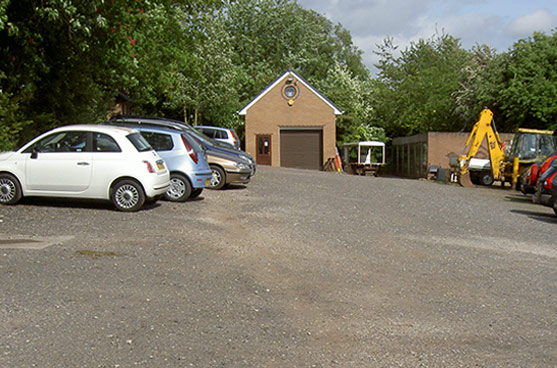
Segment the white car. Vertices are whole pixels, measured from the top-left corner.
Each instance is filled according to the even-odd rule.
[[[117,209],[123,211],[135,211],[140,209],[146,201],[154,201],[161,197],[169,188],[169,172],[164,161],[152,148],[140,133],[134,129],[97,125],[71,125],[53,129],[35,138],[16,151],[0,153],[0,204],[15,204],[24,196],[83,198],[111,200]]]
[[[215,140],[226,144],[237,149],[240,149],[240,141],[237,134],[234,129],[229,128],[225,128],[214,126],[194,126],[195,129],[201,132],[207,136]]]

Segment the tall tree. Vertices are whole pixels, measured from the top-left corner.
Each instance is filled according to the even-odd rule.
[[[390,136],[407,135],[426,132],[432,130],[458,130],[463,126],[462,119],[457,110],[455,100],[464,69],[468,62],[469,56],[466,50],[462,49],[458,39],[445,34],[435,36],[430,39],[414,42],[397,57],[396,48],[388,38],[381,47],[378,53],[381,58],[378,65],[379,71],[379,80],[382,85],[377,88],[375,104],[376,109],[375,122],[384,126]]]
[[[19,114],[22,119],[30,122],[30,128],[19,140],[24,140],[55,125],[74,122],[92,122],[107,110],[108,102],[114,98],[117,87],[125,80],[127,67],[132,61],[133,31],[141,25],[142,18],[139,10],[140,4],[133,0],[122,0],[117,6],[112,2],[97,1],[91,2],[51,0],[27,0],[9,1],[3,0],[2,6],[5,12],[0,23],[0,70],[6,77],[0,80],[2,93],[18,105]]]
[[[309,81],[325,79],[337,63],[346,67],[354,75],[370,77],[361,60],[361,52],[352,43],[349,32],[339,26],[335,26],[326,18],[310,10],[304,9],[295,2],[288,0],[232,0],[225,10],[226,27],[230,33],[233,51],[233,61],[241,70],[239,90],[241,91],[240,101],[248,101],[277,76],[289,68],[298,71]]]
[[[502,74],[502,84],[497,95],[500,106],[503,111],[509,125],[515,127],[546,128],[557,129],[557,31],[553,31],[552,35],[546,35],[542,33],[534,33],[533,37],[521,40],[515,43],[507,55],[506,66]]]
[[[497,54],[495,50],[485,45],[475,45],[469,52],[469,60],[462,73],[459,89],[455,93],[456,112],[462,119],[463,125],[461,130],[465,131],[469,131],[477,120],[478,115],[484,107],[488,107],[494,112],[499,130],[506,131],[506,127],[500,119],[501,115],[496,95],[496,91],[500,86],[504,58],[502,54]]]
[[[237,119],[235,112],[239,107],[238,94],[236,89],[237,69],[232,62],[232,50],[230,46],[230,37],[226,30],[219,14],[215,12],[204,16],[202,22],[204,24],[203,31],[194,42],[192,53],[189,58],[178,58],[173,62],[172,83],[167,95],[168,99],[166,106],[180,109],[184,120],[196,126],[200,121],[225,124]]]

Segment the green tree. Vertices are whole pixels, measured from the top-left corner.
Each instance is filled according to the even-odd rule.
[[[468,65],[469,55],[467,51],[461,48],[459,40],[449,35],[444,34],[435,36],[430,39],[414,42],[397,56],[397,48],[389,38],[381,45],[378,54],[381,58],[377,66],[379,70],[379,85],[376,90],[374,106],[375,110],[374,123],[384,127],[390,136],[410,135],[435,130],[453,131],[461,129],[463,125],[463,117],[456,107],[456,95],[459,90],[465,66]]]
[[[370,125],[372,114],[372,105],[373,85],[370,79],[362,79],[355,77],[349,72],[347,67],[337,63],[330,71],[324,80],[316,80],[313,85],[323,93],[327,95],[344,113],[337,117],[337,141],[339,145],[349,142],[355,141],[375,139],[384,139],[384,133],[377,127]]]
[[[205,16],[203,20],[204,28],[204,33],[197,37],[190,57],[176,60],[173,65],[172,77],[173,83],[168,94],[167,106],[183,110],[183,119],[191,124],[196,125],[202,121],[207,122],[230,123],[234,119],[238,120],[234,112],[238,109],[239,104],[236,87],[236,73],[237,69],[232,62],[232,50],[230,46],[230,37],[226,31],[221,17],[217,14],[210,14]]]
[[[497,54],[495,50],[485,45],[476,45],[470,50],[468,64],[464,67],[459,89],[455,93],[456,112],[462,117],[463,125],[460,130],[466,131],[470,131],[474,123],[476,122],[480,112],[484,107],[488,107],[493,111],[497,121],[498,130],[505,131],[506,127],[500,117],[499,103],[497,100],[497,91],[500,86],[503,68],[505,59],[503,54]]]
[[[118,86],[126,81],[128,65],[133,61],[134,30],[141,25],[142,15],[139,9],[140,4],[133,0],[121,1],[117,6],[113,2],[95,1],[91,2],[52,0],[28,0],[8,1],[4,0],[2,6],[5,12],[0,23],[0,69],[7,77],[1,80],[1,91],[18,103],[18,113],[12,116],[28,121],[31,129],[26,129],[16,140],[22,141],[53,126],[70,123],[95,121],[106,112],[108,104],[114,99]],[[11,131],[17,137],[19,132]]]
[[[353,45],[349,32],[340,25],[334,25],[326,18],[313,11],[302,8],[295,2],[287,0],[237,0],[228,4],[222,11],[223,27],[228,32],[232,63],[236,68],[236,88],[240,107],[248,102],[277,77],[288,69],[295,70],[334,102],[340,97],[344,101],[338,104],[345,110],[340,126],[347,127],[339,130],[338,137],[356,131],[349,126],[360,124],[361,113],[351,110],[357,107],[360,99],[349,103],[345,95],[335,92],[341,88],[346,88],[350,96],[355,96],[352,90],[359,82],[366,82],[370,80],[369,72],[362,63],[361,51]],[[339,78],[336,84],[334,78]],[[367,94],[360,89],[363,95]]]
[[[498,102],[509,127],[549,128],[553,129],[557,128],[557,32],[553,31],[552,35],[546,35],[542,33],[534,33],[533,37],[521,40],[515,43],[506,56],[506,61],[497,95]]]
[[[220,1],[187,1],[171,1],[152,3],[149,9],[145,11],[146,17],[145,22],[148,26],[142,28],[138,35],[138,41],[135,48],[136,55],[135,62],[131,71],[133,78],[125,85],[126,91],[137,103],[137,112],[154,115],[166,116],[181,120],[190,115],[184,113],[184,106],[176,101],[176,89],[185,77],[194,84],[199,81],[193,81],[193,77],[188,75],[199,57],[203,57],[198,48],[206,39],[206,27],[211,24],[206,21],[213,12],[224,4]]]

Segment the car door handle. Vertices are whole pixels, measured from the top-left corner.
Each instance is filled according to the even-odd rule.
[[[91,164],[88,162],[78,162],[77,165],[82,166],[88,166]]]

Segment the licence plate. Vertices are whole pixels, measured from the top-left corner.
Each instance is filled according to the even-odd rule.
[[[210,185],[210,179],[206,179],[205,181],[205,185],[208,186]]]
[[[164,170],[165,168],[164,162],[158,161],[157,162],[157,168],[160,170]]]

